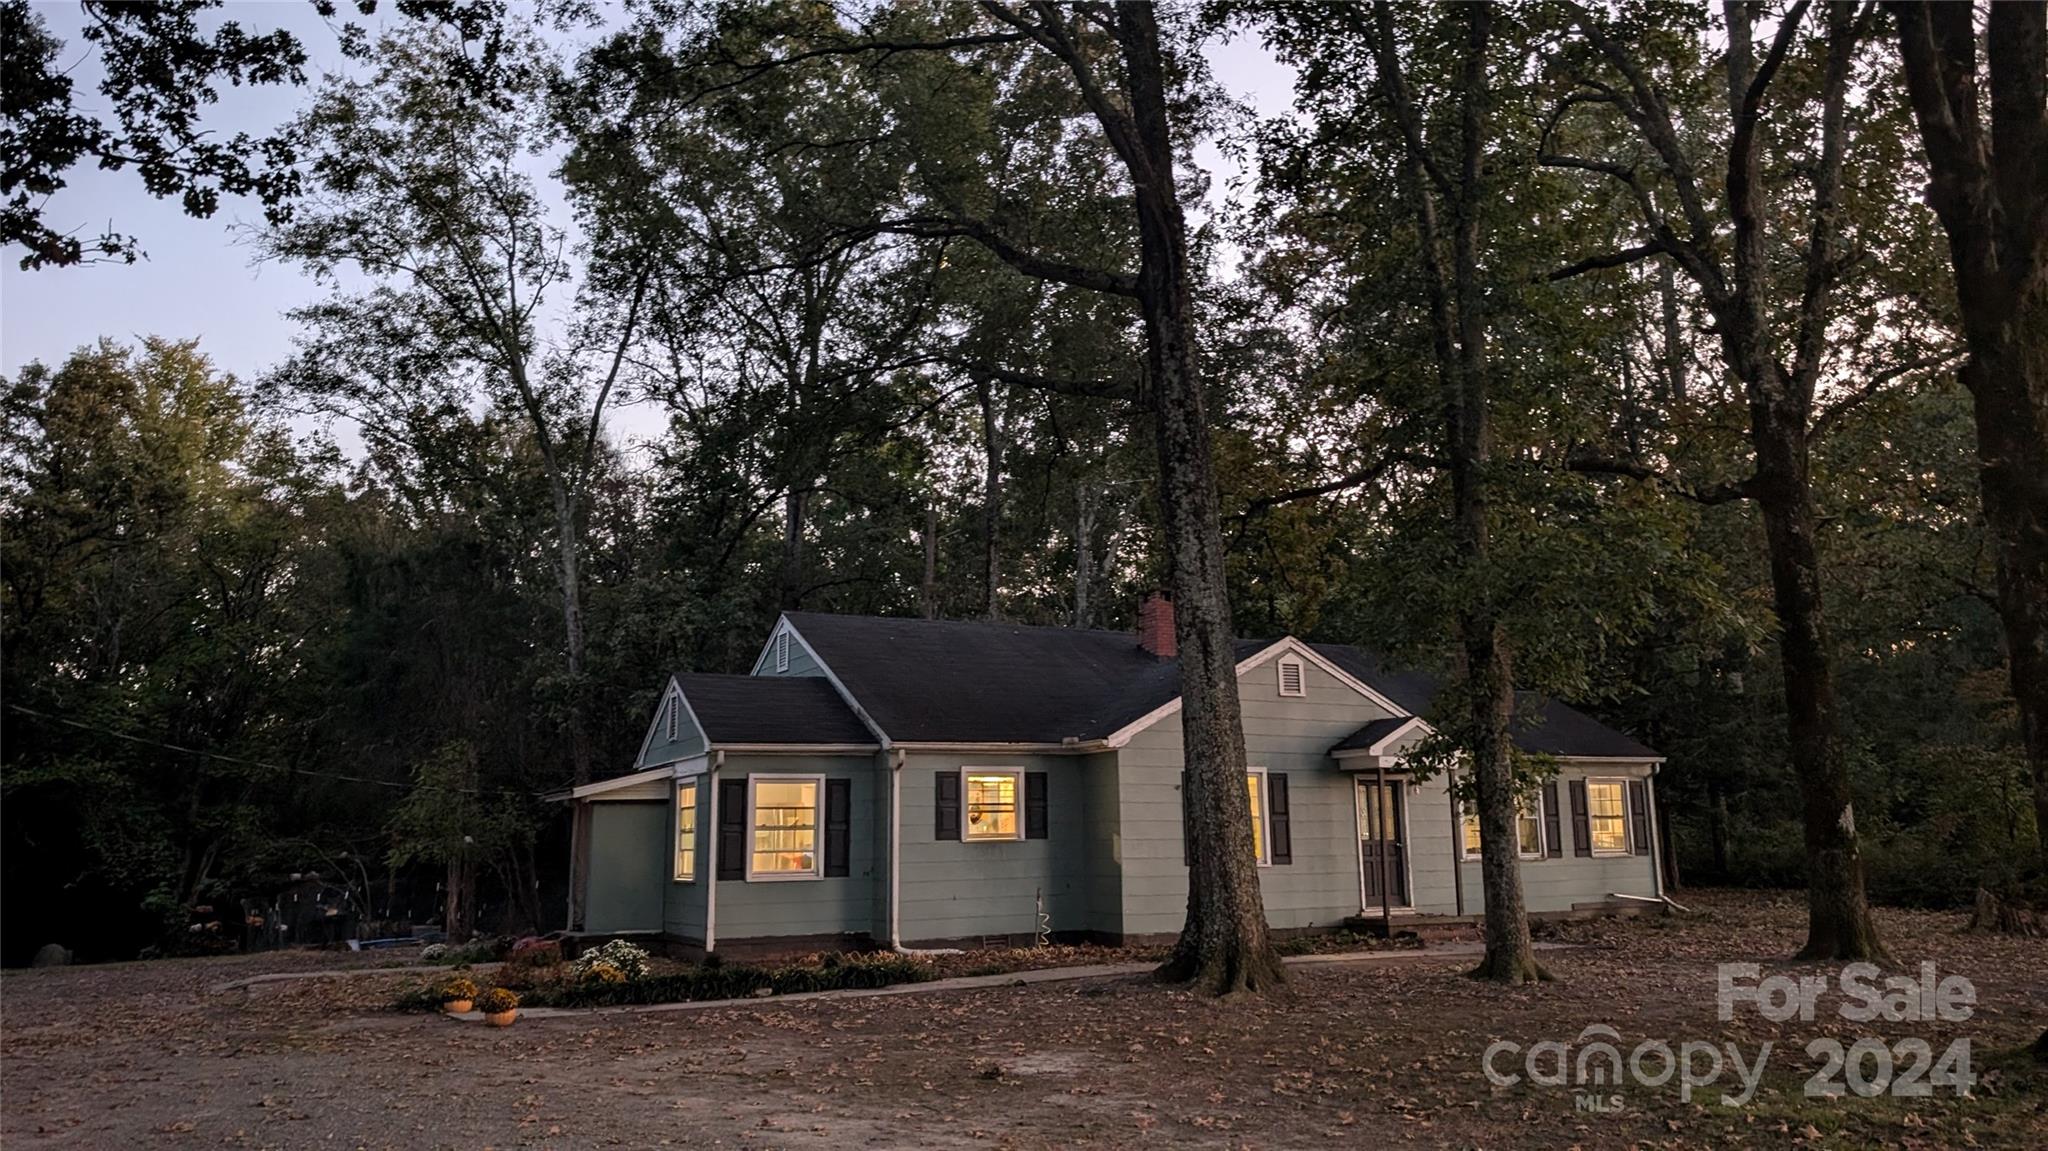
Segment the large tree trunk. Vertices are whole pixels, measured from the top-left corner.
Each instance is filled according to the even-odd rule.
[[[1092,626],[1091,586],[1093,582],[1094,561],[1092,552],[1093,536],[1096,521],[1094,491],[1084,479],[1076,488],[1075,557],[1073,604],[1073,626],[1077,629],[1086,629]]]
[[[1125,158],[1134,182],[1142,254],[1139,292],[1160,467],[1160,503],[1169,555],[1181,678],[1181,712],[1191,845],[1188,918],[1171,955],[1157,973],[1164,980],[1190,982],[1209,994],[1264,990],[1284,982],[1284,972],[1270,944],[1252,836],[1233,632],[1204,391],[1196,371],[1185,218],[1176,193],[1160,40],[1151,3],[1118,4],[1115,33],[1124,61],[1133,137]]]
[[[1831,71],[1823,96],[1823,158],[1815,172],[1806,292],[1799,316],[1801,334],[1792,371],[1781,369],[1769,316],[1770,269],[1759,135],[1761,112],[1748,6],[1731,0],[1727,7],[1730,42],[1727,79],[1732,131],[1725,193],[1734,227],[1734,292],[1724,300],[1716,315],[1726,360],[1746,387],[1756,468],[1751,488],[1764,524],[1785,683],[1790,758],[1802,793],[1810,930],[1799,956],[1811,959],[1881,959],[1886,957],[1870,915],[1846,764],[1839,749],[1831,650],[1825,625],[1809,457],[1814,388],[1819,373],[1837,221],[1847,64],[1855,34],[1831,7]]]
[[[585,719],[586,706],[584,676],[586,632],[580,592],[580,537],[578,533],[577,501],[558,469],[550,467],[550,479],[557,520],[558,544],[558,574],[561,585],[569,695],[568,725],[572,762],[572,779],[578,785],[591,780],[593,755]]]
[[[1453,490],[1453,532],[1459,563],[1469,572],[1481,572],[1490,560],[1489,502],[1486,472],[1490,453],[1485,287],[1480,266],[1480,224],[1489,97],[1486,54],[1490,39],[1492,8],[1483,4],[1467,5],[1467,44],[1460,85],[1460,163],[1455,175],[1438,174],[1429,163],[1424,123],[1402,73],[1391,5],[1375,5],[1375,61],[1380,87],[1404,136],[1404,185],[1414,208],[1428,289],[1431,331],[1444,414],[1445,443]],[[1509,728],[1514,702],[1511,650],[1492,604],[1483,598],[1458,611],[1464,661],[1469,753],[1482,842],[1481,865],[1486,953],[1473,976],[1515,984],[1549,977],[1536,961],[1526,915],[1515,825],[1518,803]],[[1446,199],[1453,215],[1447,262],[1439,215],[1438,198]]]
[[[985,374],[976,380],[984,451],[983,534],[984,566],[983,616],[991,621],[1001,618],[1000,601],[1001,575],[1000,529],[1002,514],[1003,489],[1002,485],[1003,429],[997,410],[992,381]]]
[[[785,494],[782,551],[778,602],[782,610],[796,610],[802,606],[804,571],[804,532],[809,492],[793,485]]]
[[[1978,66],[1973,4],[1894,3],[1907,88],[1930,164],[1929,197],[1947,233],[1969,357],[1960,376],[1973,398],[1983,505],[1997,554],[1997,600],[2025,752],[2031,770],[2037,830],[2044,860],[2048,860],[2048,174],[2048,3],[2009,0],[1990,6],[1983,69]],[[1979,74],[1988,79],[1989,101],[1979,96]]]

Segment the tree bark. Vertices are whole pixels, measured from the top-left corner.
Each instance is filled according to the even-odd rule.
[[[1847,772],[1838,744],[1832,653],[1825,621],[1809,457],[1815,390],[1824,359],[1833,285],[1843,265],[1838,249],[1847,97],[1856,46],[1869,27],[1867,10],[1854,3],[1826,3],[1826,64],[1820,87],[1820,157],[1809,177],[1813,188],[1800,296],[1790,316],[1794,333],[1782,349],[1771,319],[1786,308],[1776,299],[1766,220],[1786,215],[1782,206],[1767,204],[1761,158],[1762,104],[1808,13],[1803,0],[1782,15],[1773,43],[1759,62],[1751,36],[1759,5],[1727,0],[1726,90],[1731,122],[1723,197],[1733,226],[1732,269],[1724,268],[1706,197],[1662,96],[1645,68],[1587,12],[1576,23],[1627,82],[1614,90],[1616,101],[1662,162],[1684,216],[1678,222],[1660,216],[1634,167],[1553,157],[1548,162],[1606,173],[1635,190],[1655,247],[1695,281],[1713,318],[1726,367],[1745,385],[1756,474],[1741,489],[1755,500],[1764,522],[1788,712],[1788,749],[1802,797],[1809,890],[1809,933],[1802,958],[1884,959],[1869,910]]]
[[[1157,974],[1162,980],[1188,982],[1211,994],[1268,990],[1286,979],[1269,937],[1252,834],[1233,630],[1204,389],[1197,373],[1186,226],[1173,177],[1174,160],[1159,35],[1152,3],[1127,1],[1116,8],[1115,36],[1124,62],[1129,115],[1122,156],[1135,186],[1141,253],[1139,300],[1146,336],[1146,358],[1160,467],[1160,503],[1169,556],[1180,670],[1182,735],[1192,832],[1188,916],[1174,949]]]
[[[1076,487],[1075,560],[1073,604],[1073,626],[1077,629],[1087,629],[1092,626],[1091,595],[1094,562],[1092,553],[1093,537],[1096,520],[1095,499],[1093,490],[1084,479]]]
[[[987,375],[981,375],[976,379],[984,452],[983,533],[984,566],[983,617],[990,620],[1001,619],[1000,602],[1001,572],[1000,534],[1003,494],[1002,480],[1003,432],[995,401],[993,382]]]
[[[793,487],[784,495],[784,521],[778,603],[783,610],[795,610],[801,607],[803,596],[804,548],[804,532],[809,492]]]
[[[1490,452],[1485,286],[1480,265],[1480,223],[1489,96],[1486,56],[1491,34],[1492,7],[1481,3],[1466,6],[1466,45],[1460,84],[1459,166],[1454,176],[1433,165],[1423,122],[1402,72],[1392,5],[1383,1],[1374,10],[1376,80],[1402,134],[1404,187],[1414,209],[1428,290],[1431,332],[1444,413],[1445,444],[1453,491],[1453,532],[1458,559],[1468,573],[1484,572],[1490,553],[1488,467]],[[1469,755],[1480,831],[1486,953],[1474,977],[1519,984],[1549,978],[1535,959],[1525,908],[1515,828],[1518,805],[1510,730],[1514,701],[1511,648],[1481,577],[1479,598],[1459,608]],[[1438,201],[1447,202],[1452,216],[1447,257]]]
[[[1929,198],[1948,235],[1957,294],[1969,356],[1960,374],[1974,405],[1981,496],[1997,559],[1997,602],[2033,793],[2040,849],[2048,862],[2048,3],[2009,0],[1991,6],[1984,44],[1990,123],[1984,123],[1972,5],[1893,3],[1909,97],[1930,165]]]

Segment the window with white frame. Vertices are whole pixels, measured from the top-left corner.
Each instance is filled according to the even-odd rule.
[[[754,775],[748,776],[752,839],[748,863],[748,879],[800,879],[822,876],[820,843],[822,776]]]
[[[1587,801],[1588,824],[1593,855],[1626,855],[1629,851],[1626,781],[1614,779],[1588,779],[1585,786]]]
[[[694,881],[696,859],[699,781],[692,779],[677,784],[677,837],[675,861],[675,879],[679,881]]]
[[[786,631],[778,632],[774,641],[774,664],[776,672],[786,672],[790,665],[790,634]]]
[[[1305,697],[1305,670],[1301,660],[1292,658],[1284,658],[1277,661],[1278,690],[1281,697]]]
[[[1542,858],[1545,850],[1545,831],[1539,806],[1534,799],[1525,799],[1518,802],[1515,824],[1518,855],[1526,859]],[[1460,844],[1462,856],[1467,859],[1478,859],[1482,853],[1482,840],[1479,815],[1473,805],[1461,804]]]
[[[1252,834],[1256,860],[1261,866],[1270,864],[1270,850],[1269,805],[1266,801],[1266,769],[1261,767],[1247,768],[1247,786]]]
[[[1020,811],[1023,773],[1019,771],[967,768],[963,770],[964,822],[962,837],[966,841],[1016,840],[1024,837]]]

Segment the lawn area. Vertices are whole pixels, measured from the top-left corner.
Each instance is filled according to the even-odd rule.
[[[304,956],[183,961],[8,973],[0,981],[0,1142],[9,1148],[157,1146],[258,1147],[1036,1147],[1060,1145],[1307,1147],[1386,1145],[1515,1147],[2048,1146],[2048,1074],[1999,1053],[2029,1044],[2048,1021],[2048,941],[1962,936],[1962,916],[1887,910],[1879,921],[1905,971],[1925,960],[1975,983],[1976,1011],[1966,1022],[1847,1022],[1825,996],[1815,1022],[1771,1023],[1747,1007],[1728,1023],[1716,1020],[1716,962],[1761,961],[1765,973],[1822,974],[1781,961],[1796,947],[1804,911],[1795,896],[1692,892],[1693,917],[1571,924],[1560,936],[1575,948],[1545,954],[1558,982],[1514,991],[1473,983],[1446,959],[1294,966],[1291,994],[1249,1002],[1205,1002],[1132,977],[785,1003],[767,999],[695,1010],[525,1019],[506,1031],[383,1008],[414,976],[367,975],[209,991],[260,970],[320,967]],[[1737,1109],[1717,1104],[1734,1075],[1682,1102],[1678,1084],[1623,1087],[1619,1111],[1579,1111],[1571,1087],[1491,1086],[1481,1060],[1493,1041],[1577,1043],[1585,1027],[1605,1023],[1625,1053],[1644,1040],[1734,1042],[1752,1062],[1763,1039],[1775,1042],[1757,1098]],[[1968,1036],[1979,1081],[1972,1098],[1807,1100],[1800,1086],[1819,1066],[1804,1047],[1826,1037],[1925,1038],[1936,1052]],[[1520,1057],[1501,1056],[1497,1069],[1522,1072]]]

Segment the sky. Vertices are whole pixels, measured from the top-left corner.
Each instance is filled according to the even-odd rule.
[[[289,355],[294,327],[286,312],[323,296],[322,289],[294,267],[258,262],[246,236],[262,222],[260,204],[227,196],[213,219],[192,219],[172,200],[151,198],[133,171],[107,172],[82,164],[65,174],[68,184],[46,206],[46,221],[91,237],[108,227],[138,237],[147,257],[132,265],[104,264],[23,272],[15,246],[0,253],[0,374],[11,376],[28,362],[58,363],[79,347],[105,337],[132,342],[147,336],[197,340],[219,368],[249,380]],[[1282,115],[1291,103],[1293,73],[1248,36],[1211,44],[1206,52],[1219,83],[1264,116]],[[310,77],[344,67],[334,33],[305,0],[230,0],[224,15],[255,31],[288,27],[308,49]],[[307,97],[304,88],[225,89],[206,119],[211,129],[262,134],[286,120]],[[66,46],[60,59],[72,67],[75,101],[91,111],[102,112],[99,63],[79,37],[80,7],[69,1],[32,4]],[[660,432],[660,414],[628,407],[614,418],[613,434],[633,440]],[[1235,169],[1214,146],[1204,146],[1197,157],[1223,187]]]

